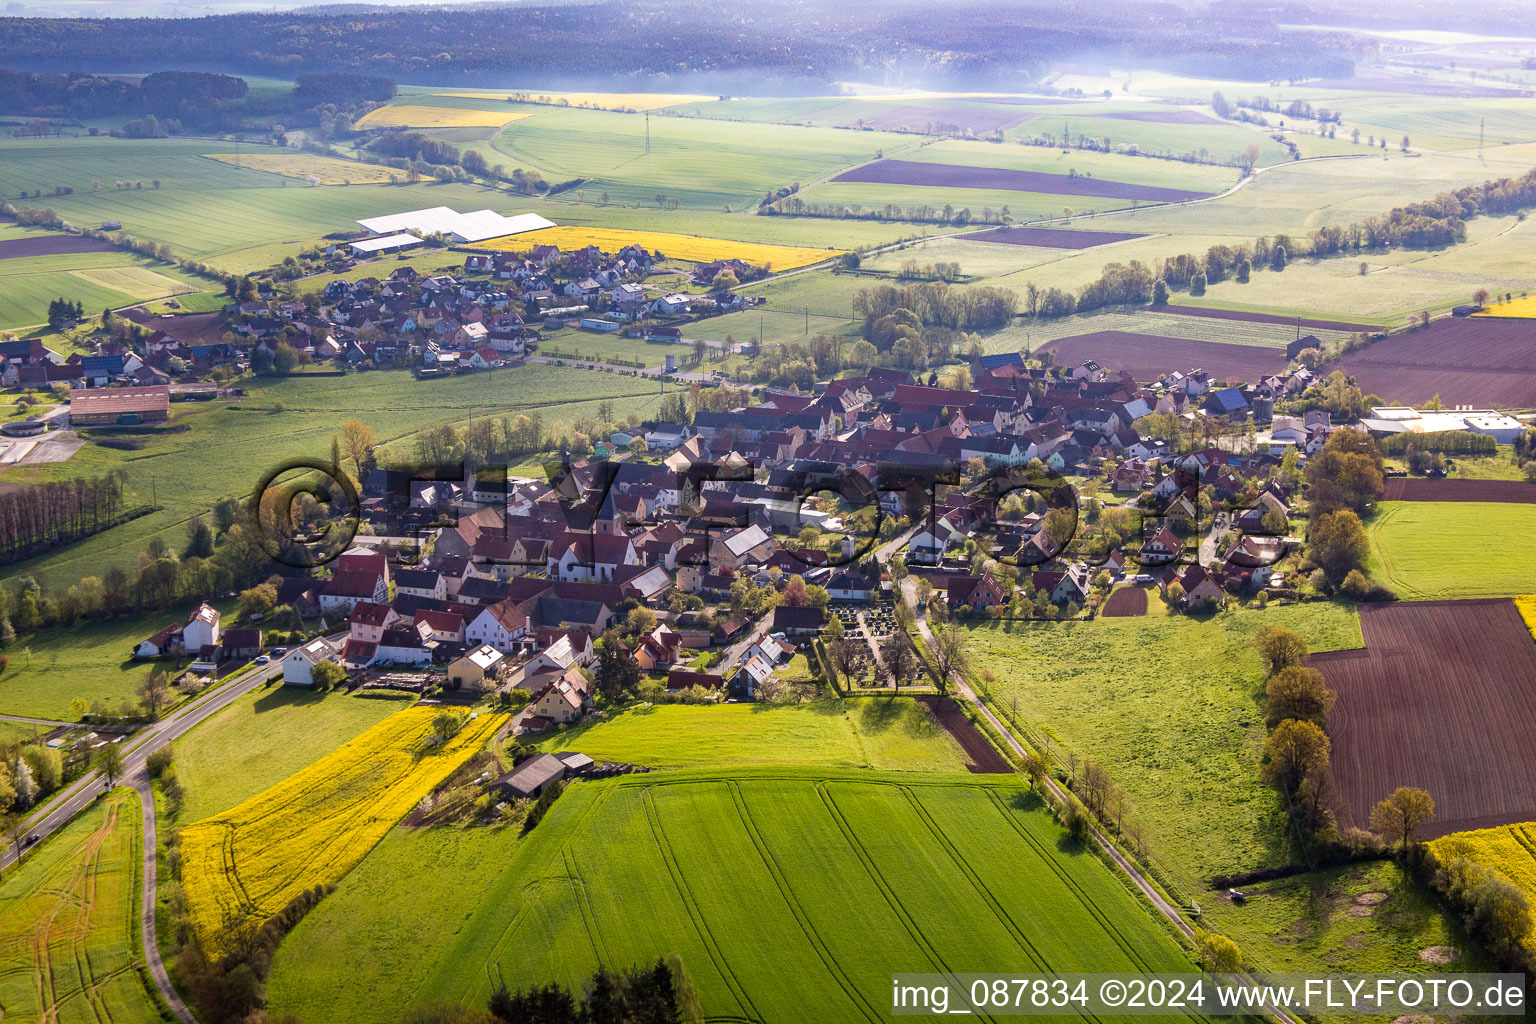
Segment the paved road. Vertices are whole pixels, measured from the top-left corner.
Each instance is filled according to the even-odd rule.
[[[9,721],[14,723],[47,726],[51,729],[57,727],[73,727],[79,724],[78,722],[68,722],[8,714],[0,714],[0,720]]]
[[[141,915],[141,934],[144,958],[153,979],[162,996],[177,1018],[184,1024],[199,1024],[198,1020],[172,985],[159,951],[155,910],[157,887],[156,867],[157,845],[156,816],[150,780],[146,771],[141,769],[130,779],[130,784],[139,794],[143,816],[143,877]]]
[[[210,697],[154,723],[123,742],[134,746],[125,754],[123,779],[128,779],[143,770],[149,753],[173,740],[281,672],[280,661],[256,669],[245,677],[218,690]],[[107,788],[98,773],[92,769],[69,786],[26,826],[27,833],[45,838],[64,826]],[[0,858],[0,870],[10,867],[16,858],[13,845]]]

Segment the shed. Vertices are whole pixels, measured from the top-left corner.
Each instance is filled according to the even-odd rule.
[[[552,754],[544,753],[531,758],[496,780],[494,785],[509,797],[526,799],[539,796],[550,784],[564,779],[567,767],[564,761]]]

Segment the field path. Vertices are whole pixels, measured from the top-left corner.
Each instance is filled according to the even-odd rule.
[[[1132,882],[1150,904],[1193,945],[1196,940],[1195,932],[1179,911],[1108,838],[1091,820],[1089,827],[1092,840]],[[1005,740],[1016,757],[1023,757],[1028,753],[1010,729],[978,696],[959,672],[951,672],[951,681],[959,694],[971,702]],[[934,640],[925,616],[915,619],[918,631],[924,642],[932,647]],[[1066,802],[1067,792],[1052,778],[1046,777],[1044,782],[1058,801]],[[1297,1019],[1274,1007],[1266,1007],[1267,1014],[1287,1024],[1301,1024]],[[903,588],[903,600],[907,594]]]
[[[172,985],[159,951],[155,910],[157,893],[156,859],[157,843],[156,817],[153,796],[147,771],[141,770],[135,773],[130,783],[139,795],[143,814],[143,878],[141,912],[141,938],[144,958],[160,995],[182,1024],[199,1024],[198,1020]]]

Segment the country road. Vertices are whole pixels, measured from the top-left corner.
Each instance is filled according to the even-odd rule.
[[[143,816],[143,878],[141,912],[141,938],[145,962],[162,997],[182,1024],[199,1024],[198,1020],[172,985],[159,951],[155,910],[157,897],[156,859],[157,853],[157,827],[152,789],[147,770],[141,770],[133,775],[130,784],[139,794]]]
[[[244,678],[226,685],[211,696],[166,717],[122,742],[134,745],[125,755],[122,779],[126,780],[143,771],[149,754],[180,736],[278,674],[282,668],[278,661],[257,669]],[[89,771],[67,787],[24,827],[28,835],[35,834],[44,839],[60,829],[107,789],[95,770]],[[9,868],[16,860],[14,847],[10,847],[0,858],[0,871]]]

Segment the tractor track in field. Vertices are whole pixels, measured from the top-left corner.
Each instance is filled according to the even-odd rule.
[[[732,780],[725,783],[744,830],[806,940],[818,956],[827,972],[844,992],[851,1004],[860,1010],[872,1024],[884,1017],[844,972],[830,949],[817,931],[807,912],[794,892],[780,866],[767,850],[766,843],[759,832],[736,782]]]

